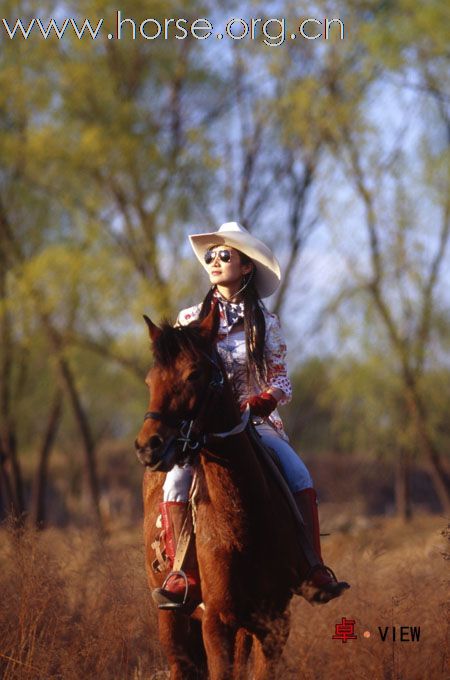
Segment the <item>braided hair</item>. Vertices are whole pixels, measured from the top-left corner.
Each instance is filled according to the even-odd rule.
[[[244,308],[244,329],[248,362],[247,368],[249,374],[255,374],[258,378],[264,382],[267,376],[267,372],[264,354],[266,325],[263,311],[264,305],[259,296],[254,283],[256,265],[250,258],[238,250],[242,265],[252,264],[253,268],[251,272],[243,277],[243,285],[248,281],[242,293]],[[199,321],[207,316],[211,309],[215,289],[214,285],[206,295],[203,301],[199,316]],[[219,310],[216,305],[215,314],[219,316]]]

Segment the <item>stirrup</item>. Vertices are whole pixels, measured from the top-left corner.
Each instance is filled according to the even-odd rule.
[[[161,587],[157,588],[152,591],[152,596],[159,609],[175,610],[185,608],[188,602],[188,597],[189,585],[186,573],[182,570],[177,570],[175,571],[171,571],[165,579]],[[184,579],[185,589],[182,602],[176,601],[170,601],[170,591],[165,591],[165,587],[168,581],[171,577],[176,575],[180,576]],[[167,598],[165,602],[163,598]]]

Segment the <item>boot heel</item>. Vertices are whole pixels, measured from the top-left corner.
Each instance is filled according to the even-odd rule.
[[[189,585],[187,576],[184,571],[179,570],[170,572],[164,581],[161,587],[157,588],[152,591],[152,597],[159,609],[177,609],[185,607],[188,597]],[[165,587],[170,578],[175,576],[180,576],[184,581],[184,594],[182,600],[180,600],[180,596],[165,589]]]

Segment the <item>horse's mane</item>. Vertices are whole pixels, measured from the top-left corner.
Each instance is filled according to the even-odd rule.
[[[201,328],[200,323],[195,321],[186,326],[181,326],[173,327],[168,321],[164,321],[159,329],[161,331],[153,343],[153,353],[156,363],[164,367],[169,367],[179,354],[186,353],[195,358],[202,352],[208,351],[210,344]]]

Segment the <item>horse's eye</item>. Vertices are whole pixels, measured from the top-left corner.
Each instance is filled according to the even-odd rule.
[[[188,377],[187,378],[188,381],[194,381],[200,378],[202,373],[202,372],[198,369],[190,373]]]

